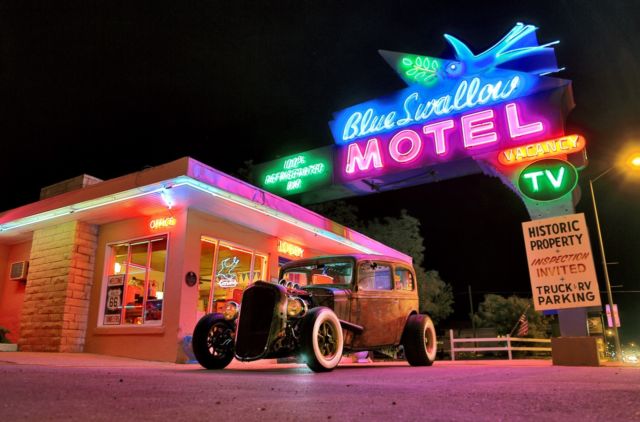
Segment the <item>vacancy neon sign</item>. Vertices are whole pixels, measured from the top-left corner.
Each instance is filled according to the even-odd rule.
[[[569,135],[563,137],[525,145],[507,149],[500,152],[498,156],[498,161],[504,165],[513,165],[525,162],[532,161],[544,158],[574,153],[583,150],[586,144],[585,140],[582,136],[576,135]]]

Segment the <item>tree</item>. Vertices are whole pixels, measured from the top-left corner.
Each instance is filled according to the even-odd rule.
[[[429,314],[436,323],[447,318],[453,311],[454,298],[451,285],[443,281],[440,277],[438,271],[433,270],[425,271],[423,282],[418,274],[418,285],[420,301],[420,312]],[[419,267],[420,271],[424,272],[423,267]],[[415,272],[419,272],[418,267]]]
[[[495,327],[499,336],[509,334],[526,308],[526,316],[528,321],[529,329],[528,337],[545,338],[551,335],[550,318],[544,316],[534,310],[531,300],[514,296],[506,298],[502,296],[493,294],[488,294],[480,304],[477,312],[474,317],[476,324],[480,327]]]
[[[359,209],[355,206],[350,204],[343,200],[337,200],[311,205],[308,208],[346,227],[348,227],[358,231],[362,231],[362,223],[357,214]]]

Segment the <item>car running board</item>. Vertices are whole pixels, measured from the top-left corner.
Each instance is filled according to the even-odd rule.
[[[364,327],[342,320],[339,320],[340,324],[343,329],[348,330],[354,333],[355,334],[360,334],[364,331]]]

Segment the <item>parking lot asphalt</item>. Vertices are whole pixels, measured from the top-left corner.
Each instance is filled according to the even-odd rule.
[[[227,420],[255,421],[286,420],[353,420],[362,421],[395,420],[489,421],[502,420],[556,420],[561,421],[640,420],[640,368],[624,366],[587,367],[561,367],[542,360],[484,361],[439,361],[432,367],[410,367],[405,362],[346,364],[329,373],[317,374],[298,364],[275,365],[267,360],[247,364],[235,362],[226,370],[209,372],[196,365],[184,365],[87,354],[18,353],[0,353],[0,420],[12,421],[35,420],[192,420],[196,421]]]

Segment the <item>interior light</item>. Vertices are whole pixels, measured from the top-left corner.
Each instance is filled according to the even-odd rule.
[[[114,265],[114,274],[119,274],[121,271],[121,264],[117,262]]]

